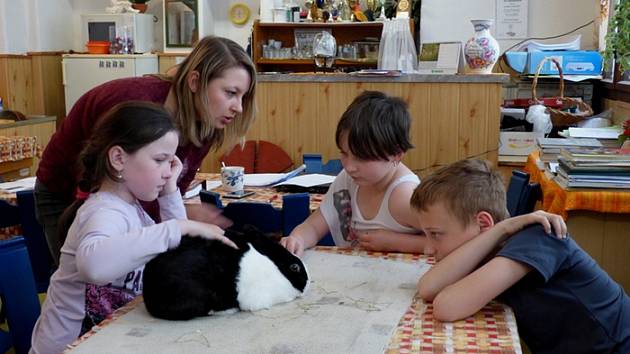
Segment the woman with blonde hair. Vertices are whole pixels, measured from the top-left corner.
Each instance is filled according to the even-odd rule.
[[[93,128],[98,120],[116,104],[131,100],[147,101],[161,104],[167,110],[180,134],[176,155],[182,161],[183,169],[177,184],[181,193],[185,192],[206,155],[211,149],[216,150],[226,141],[232,142],[244,136],[254,121],[254,99],[256,83],[255,68],[250,58],[240,45],[226,38],[210,36],[202,39],[182,63],[165,75],[152,75],[114,80],[96,87],[84,94],[75,104],[45,149],[38,168],[35,188],[36,210],[37,216],[44,229],[53,260],[58,264],[62,244],[57,229],[57,222],[63,210],[77,198],[84,198],[94,190],[81,189],[78,183],[78,155],[85,143],[93,133],[98,134]],[[229,220],[221,217],[219,213],[201,206],[187,206],[188,218],[212,223],[222,227],[229,227]],[[142,205],[155,221],[159,222],[159,208],[157,202]]]

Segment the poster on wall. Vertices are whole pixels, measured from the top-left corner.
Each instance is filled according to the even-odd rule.
[[[494,37],[498,39],[523,39],[528,37],[528,0],[497,0],[496,28]]]

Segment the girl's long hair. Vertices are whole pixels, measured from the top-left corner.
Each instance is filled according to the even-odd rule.
[[[79,156],[78,160],[80,175],[78,187],[83,193],[92,193],[98,191],[104,179],[109,178],[115,181],[119,180],[117,173],[111,166],[108,156],[109,150],[115,146],[120,146],[127,154],[133,154],[143,147],[159,139],[169,132],[176,131],[172,118],[166,110],[161,106],[153,103],[141,101],[129,101],[114,106],[102,117],[98,121],[93,132]],[[58,228],[59,239],[63,242],[80,206],[84,203],[85,198],[78,198],[68,207],[64,211],[59,221]]]

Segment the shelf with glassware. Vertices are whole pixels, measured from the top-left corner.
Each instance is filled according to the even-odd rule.
[[[254,21],[252,40],[252,57],[259,72],[312,72],[316,68],[312,54],[309,50],[315,34],[327,30],[335,38],[338,52],[332,67],[377,68],[378,49],[384,22],[305,22],[265,23],[258,21]],[[413,20],[410,20],[410,26],[413,36]]]

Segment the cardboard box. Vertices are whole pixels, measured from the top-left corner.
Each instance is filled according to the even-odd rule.
[[[500,132],[499,155],[520,156],[526,156],[536,149],[536,138],[544,138],[544,134],[540,132],[512,132],[506,131],[504,132]]]
[[[545,57],[553,57],[558,61],[562,68],[563,74],[568,75],[601,75],[603,58],[600,53],[596,51],[578,51],[570,50],[566,51],[552,51],[526,52],[505,52],[508,64],[511,68],[520,73],[534,75],[539,64]],[[540,71],[541,75],[558,75],[558,70],[553,62],[547,60]]]

